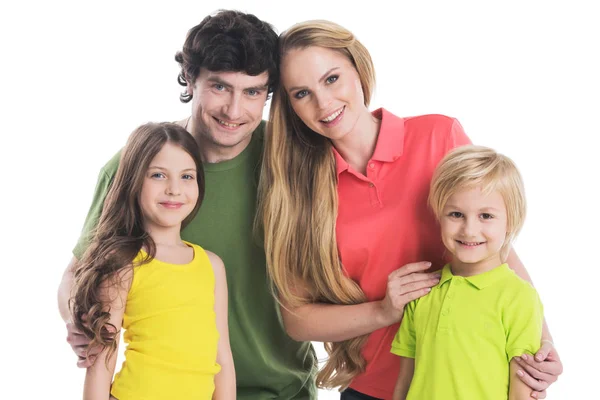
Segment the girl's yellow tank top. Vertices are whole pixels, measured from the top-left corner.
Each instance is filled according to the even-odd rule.
[[[149,263],[136,266],[146,254],[142,250],[134,261],[134,272],[125,310],[123,324],[126,347],[125,360],[120,371],[116,374],[110,393],[119,400],[140,399],[210,399],[214,390],[214,376],[221,368],[216,362],[218,338],[214,305],[215,280],[212,266],[206,253],[199,245],[185,243],[194,249],[194,258],[190,263],[180,265],[167,263],[154,259]]]

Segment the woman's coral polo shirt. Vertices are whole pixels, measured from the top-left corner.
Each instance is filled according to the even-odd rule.
[[[374,154],[368,163],[366,176],[352,169],[335,149],[338,180],[339,205],[336,229],[338,247],[343,267],[347,275],[359,284],[369,301],[381,300],[385,297],[387,278],[390,273],[406,264],[421,261],[431,261],[434,269],[440,269],[444,264],[444,247],[441,240],[439,227],[427,203],[430,182],[435,168],[449,150],[471,142],[456,119],[440,115],[428,115],[405,118],[399,118],[384,109],[378,109],[372,114],[382,121]],[[366,371],[354,379],[349,387],[368,395],[385,399],[391,398],[399,370],[399,358],[389,352],[399,325],[395,324],[373,332],[362,350],[367,363]]]

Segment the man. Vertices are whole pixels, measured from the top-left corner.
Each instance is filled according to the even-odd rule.
[[[199,143],[206,173],[206,194],[200,211],[182,233],[182,238],[193,243],[197,243],[219,255],[225,263],[229,293],[229,315],[230,339],[237,376],[237,398],[242,399],[312,399],[318,397],[314,381],[315,355],[310,342],[296,342],[287,336],[278,313],[278,306],[271,293],[267,277],[264,250],[253,234],[253,225],[256,209],[257,183],[263,144],[264,126],[262,114],[267,97],[278,80],[278,60],[277,35],[270,25],[249,14],[225,10],[208,17],[190,30],[182,51],[175,56],[181,67],[179,83],[186,88],[180,100],[192,104],[191,116],[178,123],[187,129]],[[70,320],[68,304],[73,277],[72,267],[85,251],[90,233],[97,223],[105,197],[117,168],[119,157],[118,153],[101,170],[94,197],[80,239],[73,252],[74,256],[63,277],[59,290],[59,308],[64,321]],[[68,341],[80,358],[78,366],[88,367],[95,360],[83,358],[88,340],[67,323],[69,332]]]

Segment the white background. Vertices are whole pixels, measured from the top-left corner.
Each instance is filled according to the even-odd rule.
[[[2,331],[3,397],[13,392],[16,399],[80,399],[84,372],[75,368],[75,358],[65,341],[66,333],[56,307],[56,290],[86,215],[99,168],[120,148],[131,131],[145,121],[175,120],[188,116],[189,106],[179,102],[178,67],[172,57],[183,43],[187,30],[218,8],[238,8],[272,23],[279,32],[302,20],[320,18],[333,20],[349,28],[370,50],[376,66],[378,85],[372,108],[383,106],[401,116],[438,112],[459,118],[474,143],[491,146],[515,159],[525,178],[530,212],[516,249],[532,276],[544,302],[547,318],[566,370],[549,392],[548,399],[597,398],[597,335],[592,326],[599,312],[597,298],[599,226],[597,191],[600,171],[596,150],[600,112],[599,13],[592,10],[592,1],[494,1],[396,1],[393,12],[386,3],[374,0],[362,3],[313,1],[194,1],[182,2],[71,2],[19,2],[19,6],[0,6],[1,63],[0,80],[2,134],[0,164],[3,182],[0,200],[2,257]],[[335,392],[322,392],[320,399],[336,399]]]

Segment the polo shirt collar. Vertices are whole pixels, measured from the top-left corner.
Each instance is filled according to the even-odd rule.
[[[381,124],[378,136],[375,150],[370,160],[386,162],[393,162],[402,155],[404,142],[404,120],[396,116],[383,108],[371,112],[374,117],[381,120]],[[333,146],[336,163],[336,170],[338,175],[349,168],[349,165]]]
[[[465,280],[480,290],[492,285],[499,280],[509,275],[515,273],[509,268],[508,264],[505,263],[489,271],[474,276],[464,277]],[[444,266],[441,274],[439,286],[455,277],[450,270],[450,263]]]

